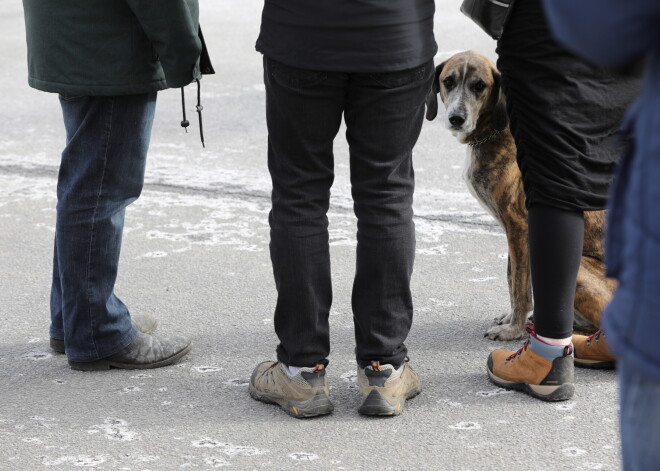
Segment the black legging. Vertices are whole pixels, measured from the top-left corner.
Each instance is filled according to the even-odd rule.
[[[552,338],[567,338],[572,335],[574,316],[574,303],[577,275],[581,262],[584,234],[584,217],[582,211],[569,211],[534,204],[529,208],[528,217],[530,258],[534,305],[534,321],[536,332],[542,336]]]

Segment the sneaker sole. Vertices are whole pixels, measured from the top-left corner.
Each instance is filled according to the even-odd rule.
[[[566,383],[557,386],[547,385],[533,385],[523,382],[513,382],[505,380],[496,376],[488,369],[487,369],[490,380],[495,384],[503,388],[516,390],[524,392],[531,396],[544,401],[551,402],[563,401],[571,399],[574,394],[575,388],[573,383]]]
[[[404,407],[405,401],[418,395],[421,391],[421,387],[417,387],[409,392],[404,399],[398,400],[391,402],[378,391],[374,389],[367,396],[358,410],[359,413],[363,415],[374,416],[396,416],[400,415]]]
[[[593,360],[579,359],[574,357],[574,363],[576,367],[591,369],[615,369],[616,361],[599,361]]]
[[[249,392],[252,398],[261,402],[280,406],[286,413],[295,418],[307,418],[330,414],[335,409],[327,395],[320,390],[313,397],[306,401],[297,402],[288,400],[283,398],[259,391],[250,383],[249,388]]]
[[[187,346],[187,347],[168,358],[156,362],[143,364],[122,363],[109,360],[101,360],[89,362],[81,362],[67,361],[72,369],[82,371],[101,371],[108,370],[112,368],[121,369],[152,369],[167,366],[177,362],[181,358],[187,354],[192,348],[192,343]]]

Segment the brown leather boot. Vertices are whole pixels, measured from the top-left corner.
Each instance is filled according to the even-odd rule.
[[[301,368],[296,375],[291,375],[285,371],[286,366],[280,362],[266,361],[257,365],[251,377],[249,389],[250,395],[255,399],[266,403],[278,405],[290,415],[296,418],[303,418],[329,414],[333,411],[334,407],[330,401],[328,383],[325,369],[322,364],[312,368]]]
[[[492,352],[488,359],[488,374],[491,381],[502,388],[519,390],[544,401],[561,401],[570,399],[574,393],[574,367],[571,347],[567,346],[564,351],[564,355],[551,361],[533,351],[529,346],[529,340],[516,352],[500,349]]]
[[[589,336],[574,334],[572,340],[575,350],[575,365],[583,368],[602,369],[612,369],[615,367],[616,359],[609,349],[606,342],[605,334],[602,330],[598,330],[597,332]]]

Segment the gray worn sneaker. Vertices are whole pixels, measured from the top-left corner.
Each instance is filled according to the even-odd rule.
[[[149,334],[155,331],[158,325],[157,319],[153,316],[149,314],[136,314],[131,316],[131,320],[138,330],[144,333]],[[50,347],[54,352],[64,354],[65,352],[65,345],[63,339],[50,338]]]
[[[362,415],[391,416],[400,415],[406,400],[418,395],[422,390],[419,376],[408,364],[408,358],[404,363],[399,369],[395,369],[393,365],[389,364],[380,365],[380,362],[374,361],[364,369],[358,368],[358,380],[360,391],[363,401],[358,411]]]
[[[178,336],[162,339],[138,331],[137,335],[131,344],[121,351],[107,358],[89,362],[77,362],[69,360],[69,364],[72,369],[87,371],[107,370],[111,368],[130,369],[148,369],[171,365],[187,354],[192,348],[191,341],[184,337]]]
[[[329,414],[333,411],[334,407],[329,398],[329,391],[325,368],[322,364],[315,367],[301,368],[296,375],[291,375],[285,370],[286,366],[280,362],[266,361],[257,365],[251,377],[249,389],[250,395],[255,399],[266,403],[278,405],[290,415],[297,418],[303,418]]]

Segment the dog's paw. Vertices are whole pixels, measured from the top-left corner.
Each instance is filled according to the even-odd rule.
[[[494,320],[497,325],[508,324],[510,323],[512,314],[510,313],[506,313],[496,317]]]
[[[484,336],[492,340],[507,341],[514,340],[522,338],[523,330],[517,327],[510,324],[502,325],[495,326],[489,329]]]

